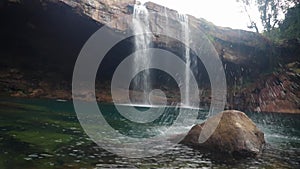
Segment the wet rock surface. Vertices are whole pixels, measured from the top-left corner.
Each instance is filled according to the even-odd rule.
[[[268,74],[259,76],[257,81],[256,81],[250,85],[243,88],[236,92],[236,94],[233,100],[230,100],[232,104],[231,107],[237,108],[241,110],[261,112],[266,112],[289,113],[300,113],[300,92],[300,85],[299,62],[293,62],[285,65],[273,72]]]
[[[67,0],[51,0],[15,1],[5,0],[0,3],[0,18],[3,25],[0,29],[1,38],[0,43],[0,77],[1,95],[8,95],[18,97],[53,98],[71,99],[71,82],[74,65],[77,57],[82,47],[88,38],[103,25],[109,23],[113,33],[116,36],[129,30],[129,25],[125,23],[114,22],[115,18],[132,15],[134,0],[97,0],[93,1],[79,0],[75,1]],[[203,32],[214,46],[224,66],[228,86],[227,109],[235,109],[247,111],[300,113],[299,74],[299,65],[293,63],[299,62],[299,40],[288,40],[281,45],[277,46],[261,35],[251,32],[219,27],[203,19],[189,16],[189,26],[194,29]],[[111,102],[109,83],[110,77],[119,63],[132,52],[132,39],[130,39],[115,48],[114,52],[110,52],[106,57],[100,71],[105,73],[97,83],[96,96],[98,101]],[[145,4],[150,12],[157,12],[161,14],[150,17],[150,22],[154,29],[163,29],[168,23],[170,32],[180,35],[178,17],[179,13],[174,10],[149,2]],[[180,56],[185,46],[169,38],[153,34],[154,47],[166,49]],[[197,81],[205,83],[200,91],[201,106],[209,107],[211,99],[208,78],[203,64],[193,65],[198,68],[197,72],[204,72]],[[170,103],[180,101],[180,95],[176,88],[164,87]],[[282,66],[280,70],[275,70],[279,62]]]
[[[227,110],[216,115],[210,118],[205,122],[201,124],[195,125],[181,142],[181,143],[192,147],[198,149],[211,152],[223,153],[229,155],[236,157],[243,157],[254,156],[259,155],[262,151],[265,144],[264,133],[258,129],[251,119],[246,116],[243,112],[232,110]],[[212,135],[203,143],[198,141],[201,140],[200,136],[203,136],[203,138],[208,137],[206,134],[211,132],[210,130],[214,129],[213,125],[217,125],[216,129],[214,130]]]

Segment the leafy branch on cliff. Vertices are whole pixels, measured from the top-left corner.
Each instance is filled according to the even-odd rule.
[[[280,23],[279,27],[280,31],[280,38],[283,39],[288,39],[299,38],[300,40],[300,3],[295,6],[295,7],[288,9],[288,10],[285,16],[285,20],[281,23]]]
[[[257,30],[255,32],[259,32],[257,25],[257,24],[253,19],[253,17],[250,12],[250,9],[256,8],[258,11],[260,15],[260,19],[265,33],[268,34],[273,30],[279,26],[283,19],[282,16],[286,14],[289,9],[300,4],[299,0],[235,0],[238,2],[242,4],[244,12],[247,14],[251,25],[247,27]]]

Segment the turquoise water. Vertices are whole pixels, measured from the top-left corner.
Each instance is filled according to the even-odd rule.
[[[182,145],[177,145],[161,155],[140,159],[131,159],[115,155],[97,146],[85,133],[79,123],[75,112],[74,111],[72,102],[58,102],[54,100],[28,99],[2,98],[0,102],[0,169],[22,168],[26,169],[39,168],[56,168],[60,169],[67,168],[275,168],[300,168],[300,115],[290,114],[278,114],[268,113],[264,114],[252,113],[247,113],[250,118],[264,131],[266,140],[268,144],[261,157],[238,160],[227,158],[221,158],[202,153]],[[127,135],[133,137],[150,137],[157,134],[161,130],[154,130],[172,125],[174,119],[178,114],[178,109],[174,108],[170,108],[167,115],[161,116],[158,120],[146,125],[135,124],[130,122],[117,113],[113,105],[107,104],[100,104],[99,106],[107,120],[114,128]],[[205,111],[200,111],[199,122],[205,118]]]

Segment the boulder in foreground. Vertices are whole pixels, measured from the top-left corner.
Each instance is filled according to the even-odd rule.
[[[210,152],[223,153],[231,155],[235,157],[242,157],[255,156],[261,153],[265,144],[264,133],[258,129],[251,119],[244,113],[239,111],[233,110],[228,110],[220,113],[210,118],[204,123],[193,126],[189,132],[181,142],[181,143],[192,147],[198,149],[206,150]],[[208,136],[207,140],[201,143],[200,134],[202,131],[201,138],[211,132],[214,134]]]

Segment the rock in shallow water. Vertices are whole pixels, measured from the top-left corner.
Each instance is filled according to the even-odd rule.
[[[261,153],[263,149],[265,142],[264,137],[264,133],[260,131],[249,117],[244,113],[239,111],[233,110],[228,110],[220,113],[208,119],[204,123],[193,126],[192,128],[181,142],[181,143],[192,147],[198,149],[206,150],[212,152],[222,153],[229,154],[235,157],[240,157],[255,156]],[[201,139],[206,138],[204,137],[208,137],[206,141],[202,142]],[[214,133],[209,136],[208,133]],[[202,138],[200,138],[200,133],[201,135]]]

